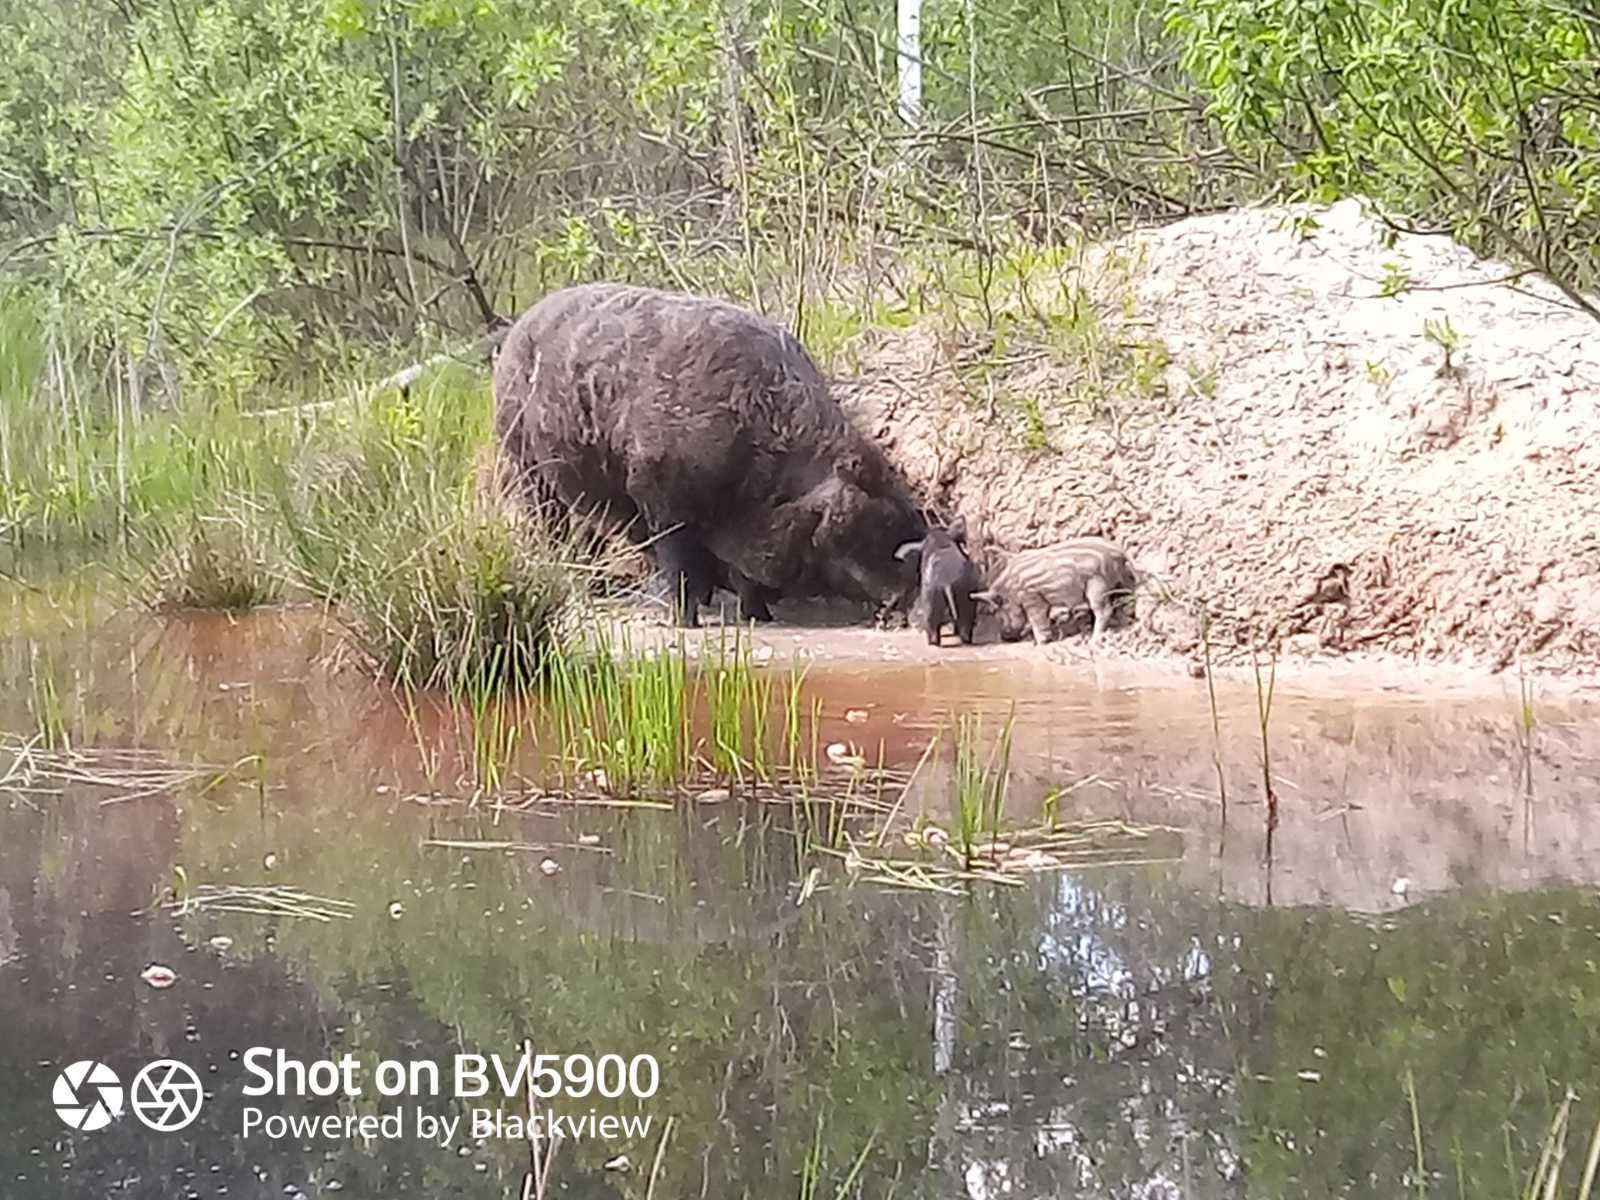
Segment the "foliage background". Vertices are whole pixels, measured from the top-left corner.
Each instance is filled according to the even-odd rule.
[[[632,278],[734,292],[770,308],[822,293],[843,262],[918,246],[969,253],[1014,230],[1048,241],[1108,220],[1168,216],[1241,196],[1242,172],[1183,81],[1156,9],[1115,0],[1083,6],[1000,1],[927,6],[924,126],[912,132],[894,114],[893,7],[870,11],[849,2],[677,6],[652,0],[414,0],[310,0],[118,5],[5,1],[0,31],[18,50],[0,82],[0,262],[60,337],[53,349],[107,384],[121,376],[136,403],[193,389],[237,394],[267,380],[277,387],[362,351],[491,327],[555,285],[586,277]]]

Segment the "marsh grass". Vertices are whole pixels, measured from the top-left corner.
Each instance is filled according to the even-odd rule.
[[[568,788],[579,775],[602,791],[629,798],[645,791],[660,792],[687,782],[693,775],[692,696],[687,652],[681,635],[675,645],[636,654],[626,627],[614,634],[597,624],[584,649],[553,654],[547,661],[542,701],[559,751],[556,761],[560,785]]]
[[[803,691],[804,669],[762,664],[742,629],[704,635],[697,661],[680,633],[677,643],[637,653],[626,632],[597,626],[580,652],[564,651],[549,658],[546,679],[518,730],[508,735],[493,692],[474,693],[468,704],[473,729],[474,795],[456,802],[477,806],[490,799],[497,812],[586,804],[668,809],[712,798],[788,808],[797,869],[810,881],[806,896],[822,877],[813,855],[842,861],[850,877],[892,887],[954,892],[976,881],[1015,885],[1031,872],[1175,860],[1166,829],[1114,821],[1064,821],[1051,804],[1040,821],[1014,825],[1006,819],[1015,715],[1012,711],[991,741],[978,717],[965,714],[954,723],[953,794],[948,828],[907,806],[941,739],[935,738],[912,771],[888,768],[881,745],[874,761],[854,748],[835,744],[820,754],[821,706]],[[507,763],[523,731],[531,731],[541,750],[542,778],[520,792],[494,794],[508,781]],[[450,802],[434,793],[426,803]]]
[[[66,708],[61,698],[51,665],[47,660],[42,665],[36,652],[30,660],[30,707],[34,722],[35,736],[34,741],[46,751],[69,753],[73,748]]]
[[[201,884],[190,886],[185,880],[160,907],[179,916],[216,913],[244,914],[293,919],[304,919],[324,923],[337,919],[349,920],[354,916],[356,906],[351,902],[317,896],[297,888],[266,885],[223,885]]]
[[[534,678],[554,643],[565,603],[615,567],[544,520],[517,521],[477,484],[476,459],[492,441],[489,388],[481,372],[451,365],[431,370],[404,392],[353,393],[349,379],[327,379],[297,403],[254,412],[236,398],[208,396],[135,412],[121,393],[98,395],[75,374],[71,359],[21,304],[0,302],[0,457],[7,464],[0,493],[0,550],[23,569],[41,557],[109,562],[142,600],[158,608],[244,609],[301,592],[327,605],[359,658],[386,680],[412,688],[521,687]]]
[[[582,643],[549,655],[538,699],[542,724],[558,750],[555,759],[560,786],[588,785],[623,798],[721,786],[746,799],[803,803],[820,780],[818,746],[821,709],[803,692],[803,671],[796,662],[787,669],[761,662],[750,634],[737,628],[702,633],[698,653],[693,653],[681,631],[674,642],[645,649],[635,646],[626,624],[615,630],[595,619]],[[774,723],[781,704],[781,726]]]
[[[996,737],[989,741],[977,714],[959,714],[953,728],[951,819],[947,827],[920,810],[908,828],[899,819],[928,762],[936,756],[943,734],[935,736],[908,777],[884,770],[880,761],[873,795],[853,813],[846,806],[845,815],[870,819],[864,834],[852,822],[841,826],[836,839],[812,848],[842,861],[850,878],[894,889],[960,894],[974,883],[1019,886],[1029,874],[1061,870],[1171,862],[1182,856],[1176,829],[1111,820],[1062,820],[1059,800],[1099,777],[1045,791],[1038,819],[1018,823],[1007,819],[1015,713],[1013,706]]]
[[[958,718],[955,740],[955,811],[958,842],[967,865],[977,861],[985,835],[992,840],[998,837],[1010,782],[1012,741],[1016,715],[1012,706],[998,740],[985,752],[981,739],[981,724],[977,714],[963,714]]]
[[[32,399],[43,368],[45,352],[43,329],[33,310],[18,297],[0,293],[0,478],[6,481],[0,499],[0,533],[16,521],[19,496],[15,495],[12,482],[21,467],[23,450],[19,435],[24,405]]]
[[[736,629],[730,646],[727,626],[719,628],[715,658],[702,657],[698,680],[705,696],[709,719],[711,764],[714,772],[724,779],[743,783],[747,775],[759,780],[769,778],[766,739],[769,718],[764,707],[771,704],[772,682],[769,673],[754,668],[751,641]]]
[[[522,691],[539,681],[572,619],[567,607],[619,566],[604,556],[620,552],[613,542],[595,543],[542,514],[515,514],[483,480],[482,447],[490,441],[488,390],[468,375],[447,373],[407,395],[385,393],[374,397],[332,436],[283,475],[273,495],[297,584],[326,604],[359,655],[377,674],[405,688],[439,688],[459,696],[481,687]]]
[[[1264,680],[1261,663],[1252,651],[1252,665],[1257,703],[1258,732],[1261,746],[1261,773],[1267,817],[1267,855],[1271,855],[1273,835],[1278,823],[1278,801],[1273,778],[1270,736],[1270,723],[1275,690],[1277,658],[1275,653],[1269,662],[1267,673]]]
[[[439,688],[458,694],[485,687],[520,689],[537,679],[557,641],[557,624],[571,593],[570,579],[559,561],[529,548],[496,516],[445,515],[429,528],[370,526],[365,534],[351,533],[325,574],[301,562],[300,582],[325,602],[353,648],[377,675],[407,688]],[[300,524],[291,536],[303,547],[316,535]]]
[[[499,696],[488,677],[480,677],[468,682],[467,694],[471,715],[472,743],[472,764],[475,784],[481,791],[498,792],[504,787],[504,771],[513,759],[523,727]]]
[[[85,371],[70,329],[43,322],[24,299],[0,294],[0,537],[0,547],[23,567],[39,559],[102,562],[135,549],[161,525],[180,530],[199,515],[220,511],[232,497],[260,492],[296,451],[304,433],[291,421],[251,421],[234,398],[209,394],[157,401],[128,394],[127,381]]]
[[[190,609],[238,611],[274,604],[284,598],[285,580],[281,558],[261,518],[243,508],[192,518],[186,527],[157,526],[143,537],[148,549],[134,559],[142,565],[130,583],[136,598],[155,611]]]
[[[839,847],[867,822],[894,816],[916,774],[888,768],[880,746],[876,767],[862,754],[821,753],[822,701],[805,693],[803,665],[766,662],[746,631],[736,628],[702,633],[697,651],[680,631],[672,643],[638,647],[627,623],[609,624],[594,614],[583,635],[548,655],[532,690],[509,701],[488,684],[442,702],[457,710],[455,728],[470,766],[470,796],[447,796],[438,787],[442,755],[422,728],[420,692],[401,697],[415,744],[430,781],[429,793],[408,798],[429,804],[489,805],[498,813],[555,804],[660,807],[729,800],[787,808],[792,815],[801,862],[812,846]]]
[[[171,793],[181,788],[192,788],[203,796],[255,763],[255,756],[246,756],[230,765],[176,763],[152,751],[133,748],[96,748],[47,745],[42,735],[24,739],[0,732],[0,755],[11,760],[0,780],[0,792],[39,799],[65,796],[70,790],[98,796],[100,805],[118,804]]]

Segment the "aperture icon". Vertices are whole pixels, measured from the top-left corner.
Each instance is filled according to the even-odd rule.
[[[83,1060],[70,1064],[57,1077],[52,1090],[52,1101],[61,1120],[72,1129],[94,1131],[104,1128],[123,1114],[124,1090],[118,1077],[110,1067],[92,1060]]]
[[[191,1068],[178,1060],[162,1059],[150,1063],[141,1070],[133,1081],[131,1101],[134,1112],[145,1125],[159,1132],[171,1132],[184,1128],[194,1120],[200,1111],[203,1093],[199,1078]]]

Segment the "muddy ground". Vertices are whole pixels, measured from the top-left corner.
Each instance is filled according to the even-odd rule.
[[[976,645],[962,646],[948,625],[937,648],[928,644],[920,628],[886,629],[875,627],[868,612],[851,606],[785,601],[774,606],[774,623],[739,625],[734,598],[719,591],[715,607],[702,612],[699,630],[679,630],[663,607],[648,602],[607,604],[612,643],[641,651],[679,643],[692,659],[744,641],[757,661],[820,668],[865,679],[886,670],[948,668],[963,676],[975,669],[1003,678],[1029,678],[1046,688],[1153,689],[1185,694],[1199,709],[1206,705],[1205,671],[1195,657],[1168,650],[1138,621],[1110,629],[1099,642],[1062,628],[1058,640],[1040,648],[1028,640],[1003,642],[993,617],[979,617]],[[1600,705],[1600,671],[1589,669],[1545,673],[1529,667],[1525,680],[1514,669],[1495,676],[1473,661],[1432,660],[1417,662],[1373,648],[1300,653],[1290,648],[1274,659],[1264,651],[1252,665],[1246,649],[1213,647],[1214,678],[1254,690],[1259,667],[1262,688],[1337,701],[1392,695],[1499,702],[1518,708],[1524,685],[1536,704],[1553,701]],[[1162,602],[1161,609],[1177,606],[1176,600]]]
[[[928,498],[966,518],[988,557],[1074,535],[1101,534],[1122,542],[1162,583],[1141,593],[1138,622],[1111,636],[1097,654],[1196,660],[1201,655],[1200,609],[1210,611],[1210,651],[1218,661],[1246,662],[1252,646],[1285,657],[1355,657],[1561,674],[1600,672],[1600,329],[1548,287],[1441,237],[1393,234],[1350,201],[1326,210],[1255,209],[1196,218],[1087,252],[1066,271],[1026,281],[998,299],[1018,333],[1003,350],[930,320],[863,335],[859,372],[839,384],[840,397]],[[1349,567],[1348,585],[1321,588],[1339,565]]]

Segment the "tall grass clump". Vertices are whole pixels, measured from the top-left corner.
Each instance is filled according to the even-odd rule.
[[[17,523],[23,494],[16,484],[23,449],[19,437],[21,420],[33,398],[44,360],[44,344],[40,325],[32,309],[16,297],[0,294],[0,533]]]
[[[312,515],[285,510],[299,580],[325,602],[353,648],[377,674],[403,687],[462,691],[481,686],[522,686],[534,682],[557,644],[557,623],[571,592],[571,582],[557,558],[530,546],[501,514],[418,502],[385,514],[367,512],[364,520],[319,504]]]
[[[760,664],[747,634],[739,629],[706,636],[698,656],[691,654],[681,632],[673,643],[640,650],[632,645],[625,626],[615,630],[599,624],[579,638],[569,636],[547,659],[540,693],[545,724],[559,751],[563,784],[576,774],[615,796],[636,798],[686,786],[725,785],[754,796],[762,785],[803,794],[817,779],[820,700],[812,702],[810,750],[802,741],[800,666],[789,671]],[[775,724],[774,709],[784,704],[781,728]]]
[[[158,527],[143,539],[147,550],[138,556],[143,567],[134,585],[141,600],[155,610],[194,609],[240,611],[277,602],[283,597],[284,573],[270,531],[264,528],[260,517],[243,508],[232,511],[196,516],[181,528]]]
[[[467,684],[466,695],[471,716],[473,777],[479,789],[492,793],[502,789],[505,767],[510,763],[521,738],[522,726],[508,709],[490,679],[481,676]]]
[[[445,371],[409,393],[380,394],[343,418],[331,436],[288,471],[275,491],[295,579],[328,606],[356,652],[380,675],[403,687],[461,691],[484,685],[522,687],[537,680],[558,644],[558,621],[587,576],[604,569],[550,522],[518,519],[475,475],[474,454],[491,440],[488,391],[482,380],[464,372]]]
[[[819,760],[820,698],[813,697],[807,707],[804,684],[808,669],[795,653],[786,674],[782,697],[782,733],[785,769],[804,796],[815,781]],[[810,735],[808,741],[802,738],[802,715],[810,716]]]
[[[48,661],[41,664],[36,651],[30,663],[30,682],[31,686],[30,707],[35,726],[35,737],[44,749],[54,751],[69,751],[72,745],[66,707],[56,683],[53,664]]]
[[[770,781],[772,774],[770,738],[775,681],[772,672],[758,669],[753,661],[751,640],[735,629],[731,643],[726,627],[720,632],[716,655],[703,657],[700,681],[706,695],[711,735],[712,767],[719,776],[743,782],[747,772],[760,781]]]
[[[563,766],[597,773],[605,789],[621,795],[673,787],[691,776],[693,763],[691,693],[685,649],[680,638],[679,644],[648,653],[634,653],[625,631],[615,637],[598,629],[581,650],[565,649],[549,657],[544,695],[563,753]]]
[[[977,714],[962,714],[958,719],[955,742],[955,798],[958,842],[968,869],[979,857],[981,842],[985,836],[992,840],[999,836],[1010,777],[1010,765],[1015,717],[1014,710],[1008,716],[999,739],[984,754],[980,739],[980,722]]]

